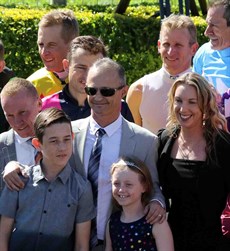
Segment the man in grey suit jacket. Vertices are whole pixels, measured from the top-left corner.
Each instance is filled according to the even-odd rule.
[[[95,133],[99,128],[103,128],[106,133],[103,137],[102,142],[102,151],[100,160],[98,181],[97,214],[97,234],[98,244],[103,243],[106,223],[111,212],[111,201],[112,197],[110,175],[110,167],[113,162],[117,161],[119,157],[124,156],[136,157],[145,162],[149,168],[153,179],[155,192],[152,201],[146,208],[147,218],[150,223],[158,222],[162,222],[165,218],[164,199],[158,185],[158,177],[156,167],[156,147],[157,137],[147,130],[141,127],[127,121],[121,116],[120,111],[121,99],[126,95],[127,89],[124,70],[122,67],[110,59],[105,58],[97,61],[90,69],[88,73],[85,90],[87,94],[88,101],[92,109],[91,116],[88,118],[72,122],[74,133],[75,131],[74,150],[73,155],[70,163],[75,165],[79,173],[88,177],[88,165],[92,148],[96,138]],[[92,250],[102,250],[103,247],[99,245]]]
[[[152,202],[146,207],[146,212],[150,211],[146,218],[151,222],[161,221],[165,220],[164,199],[158,185],[158,176],[156,166],[156,148],[157,137],[147,130],[124,119],[120,113],[120,102],[127,90],[124,69],[119,65],[110,59],[104,58],[95,62],[88,72],[87,83],[85,89],[88,96],[88,101],[92,109],[90,118],[79,120],[72,122],[73,130],[75,134],[73,161],[74,160],[78,171],[83,175],[88,176],[88,165],[92,147],[96,139],[95,133],[99,128],[103,128],[106,133],[102,139],[102,150],[100,159],[98,179],[97,216],[97,236],[99,243],[103,243],[106,224],[111,212],[111,203],[112,197],[110,175],[110,165],[120,157],[125,156],[135,157],[145,162],[151,173],[154,184],[154,194]],[[101,250],[97,248],[92,250]]]
[[[20,163],[29,165],[34,164],[34,160],[35,150],[33,146],[27,141],[34,136],[34,130],[33,126],[35,117],[41,110],[41,100],[38,96],[36,89],[30,81],[20,78],[14,78],[6,84],[2,90],[1,95],[1,104],[6,118],[12,129],[4,133],[0,134],[0,172],[2,173],[6,164],[10,161],[15,160],[19,161]],[[0,181],[0,195],[3,188],[4,183],[1,176]]]

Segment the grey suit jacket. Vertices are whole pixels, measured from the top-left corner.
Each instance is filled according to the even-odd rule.
[[[13,129],[10,129],[9,131],[1,133],[0,136],[0,173],[4,172],[4,168],[8,162],[13,160],[17,160],[16,150],[15,146]],[[2,191],[4,184],[2,177],[2,175],[1,174],[0,182],[0,192]]]
[[[133,123],[129,122],[123,118],[122,121],[122,132],[120,150],[120,157],[124,156],[135,157],[139,159],[145,163],[149,169],[153,180],[154,186],[154,194],[153,199],[157,199],[165,206],[164,198],[159,187],[158,175],[156,166],[157,158],[157,136],[153,134],[149,131]],[[75,134],[74,147],[74,153],[71,160],[72,164],[76,166],[78,172],[85,176],[84,161],[84,150],[87,131],[89,124],[89,118],[78,120],[72,122],[72,126]]]

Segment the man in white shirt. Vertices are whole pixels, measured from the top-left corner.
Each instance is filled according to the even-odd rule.
[[[97,236],[98,244],[92,250],[103,250],[103,243],[105,232],[106,224],[112,210],[112,196],[111,187],[110,168],[112,163],[117,161],[119,157],[124,156],[135,157],[144,162],[148,167],[152,176],[154,187],[154,194],[151,202],[146,207],[147,220],[153,224],[155,222],[163,222],[166,218],[164,198],[158,184],[158,175],[156,167],[157,151],[157,137],[147,130],[133,123],[129,122],[122,117],[120,113],[121,104],[121,100],[126,93],[127,89],[125,78],[125,73],[123,68],[109,58],[105,58],[97,60],[89,70],[86,82],[85,92],[86,91],[89,104],[92,110],[90,117],[72,122],[73,131],[75,132],[75,137],[72,158],[70,162],[71,166],[75,166],[80,174],[88,178],[88,166],[92,148],[96,139],[95,133],[99,128],[103,128],[106,133],[102,139],[102,149],[98,172],[97,186],[98,190],[97,203]],[[17,178],[8,180],[8,186],[12,189],[14,188],[18,190],[25,184],[21,181],[14,183]],[[15,165],[11,168],[15,171]]]
[[[157,141],[157,137],[147,130],[128,121],[123,118],[120,113],[120,103],[126,92],[127,87],[125,79],[124,69],[109,58],[97,60],[90,69],[88,73],[85,90],[88,96],[88,101],[92,109],[91,116],[88,118],[72,122],[73,130],[75,132],[74,153],[73,157],[78,171],[83,175],[89,178],[88,171],[88,166],[92,148],[96,139],[95,133],[100,128],[104,129],[106,133],[102,138],[102,150],[100,160],[98,178],[97,215],[97,236],[99,244],[103,242],[105,234],[105,227],[108,219],[111,213],[112,197],[111,189],[110,170],[111,164],[118,160],[122,156],[133,156],[145,162],[151,173],[154,184],[154,194],[152,202],[146,207],[147,219],[151,222],[161,221],[165,220],[164,199],[158,185],[158,176],[156,168],[157,149],[156,145]]]
[[[35,164],[35,159],[36,149],[32,146],[30,138],[34,136],[34,128],[33,126],[36,115],[41,111],[41,107],[42,103],[35,88],[32,83],[27,80],[20,78],[14,78],[6,84],[2,90],[1,95],[1,104],[6,118],[12,129],[4,133],[0,134],[0,173],[4,170],[5,165],[12,160],[16,160],[21,163],[27,165],[31,165]],[[0,182],[0,194],[3,187],[3,182],[1,177]]]
[[[131,85],[127,94],[127,102],[132,113],[135,123],[146,128],[156,134],[160,128],[165,128],[167,120],[168,109],[167,104],[167,95],[169,90],[176,78],[186,72],[191,71],[191,61],[198,47],[196,31],[196,27],[190,17],[183,15],[175,15],[173,14],[163,20],[162,21],[160,36],[158,42],[158,48],[163,64],[161,69],[157,71],[144,76]]]

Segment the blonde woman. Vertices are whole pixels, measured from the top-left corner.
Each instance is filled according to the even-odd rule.
[[[176,251],[215,251],[219,246],[222,238],[220,216],[225,204],[226,199],[230,189],[230,170],[229,165],[230,143],[230,136],[227,131],[225,118],[221,114],[218,109],[214,93],[208,82],[201,76],[195,73],[186,73],[175,81],[168,94],[169,109],[168,122],[165,130],[159,131],[159,154],[158,167],[159,177],[165,197],[170,200],[168,220],[172,230]]]

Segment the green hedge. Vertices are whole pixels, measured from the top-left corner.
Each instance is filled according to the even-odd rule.
[[[96,12],[95,10],[87,8],[76,8],[72,6],[68,8],[73,9],[80,25],[80,31],[81,35],[94,35],[102,38],[105,44],[109,46],[109,55],[115,60],[121,63],[126,70],[128,83],[130,84],[145,74],[156,70],[161,67],[161,62],[156,47],[159,34],[160,22],[160,18],[151,17],[157,11],[157,7],[149,6],[129,7],[125,15],[113,14],[113,9],[109,6],[105,12]],[[37,37],[37,24],[41,17],[50,10],[26,9],[9,9],[0,7],[0,37],[4,42],[6,49],[6,59],[7,65],[15,71],[17,76],[23,77],[27,77],[36,70],[43,66],[38,54],[36,41]],[[204,19],[199,17],[192,18],[197,26],[199,45],[207,41],[203,34],[206,25]]]

